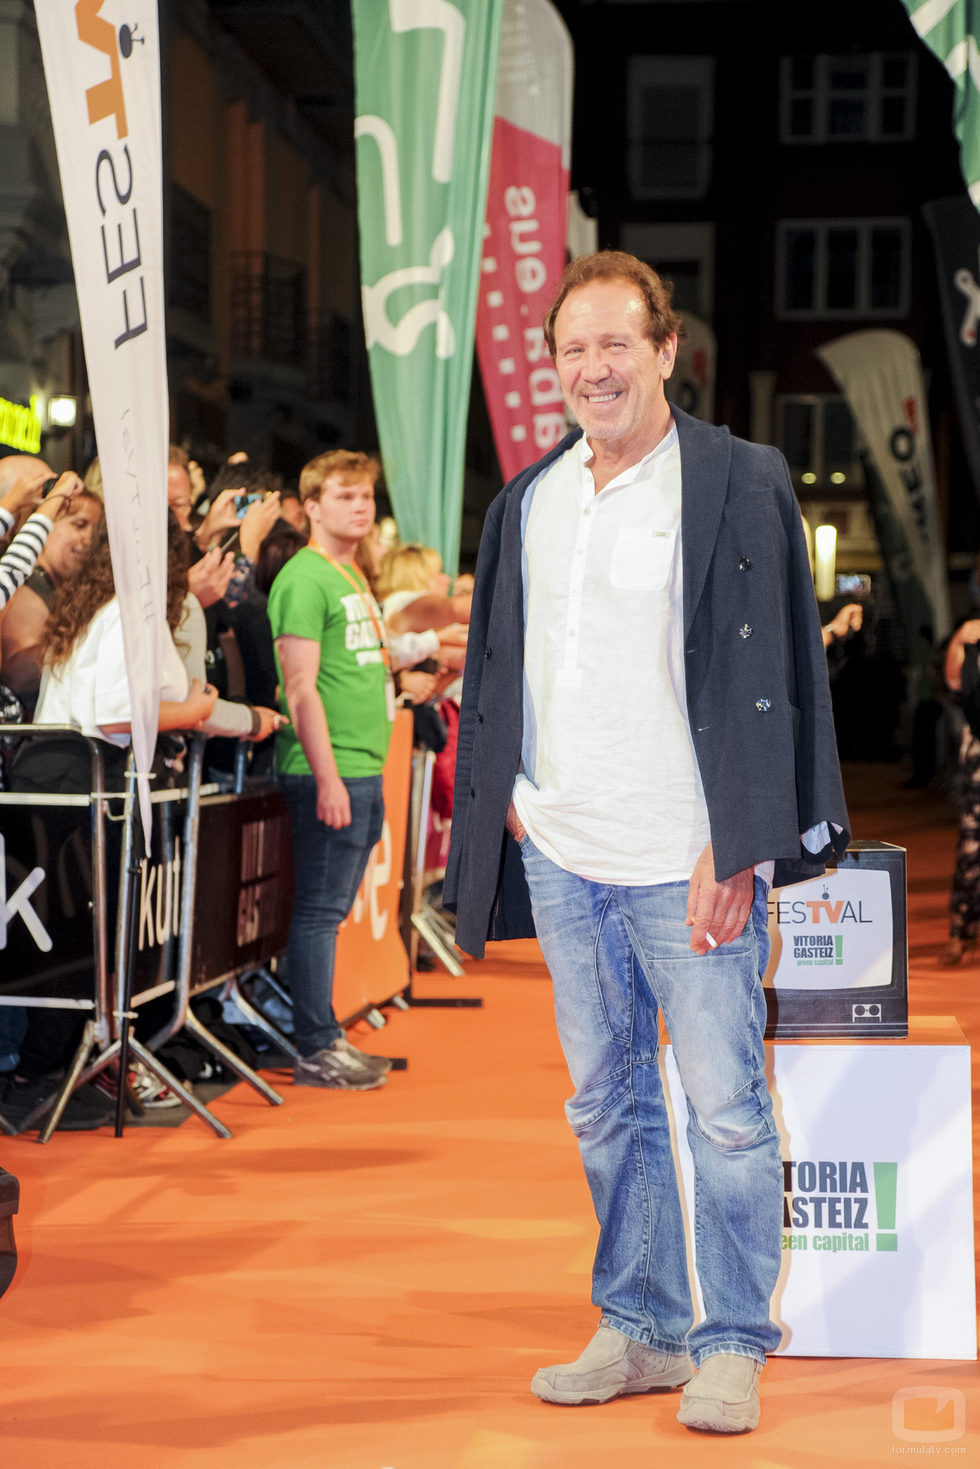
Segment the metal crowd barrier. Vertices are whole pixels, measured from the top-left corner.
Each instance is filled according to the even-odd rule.
[[[151,866],[143,857],[132,764],[125,793],[107,794],[99,742],[86,740],[92,759],[92,791],[81,797],[0,792],[0,953],[3,957],[0,1005],[81,1010],[87,1016],[75,1055],[61,1084],[15,1129],[2,1121],[4,1132],[25,1131],[40,1123],[39,1142],[47,1142],[56,1128],[73,1091],[118,1059],[119,1078],[125,1078],[131,1053],[221,1137],[231,1137],[229,1129],[164,1064],[153,1051],[184,1029],[275,1106],[283,1101],[277,1092],[205,1027],[189,1006],[191,994],[217,986],[224,974],[207,975],[208,953],[195,952],[195,911],[198,897],[197,872],[205,735],[190,739],[186,788],[152,793],[156,832]],[[110,994],[107,925],[107,821],[123,826],[115,938],[115,983]],[[132,1033],[139,1005],[170,992],[174,1002],[170,1021],[145,1044]],[[0,736],[71,734],[81,739],[77,731],[65,726],[0,725]],[[115,1132],[121,1136],[126,1102],[138,1110],[139,1104],[120,1080]],[[85,809],[92,848],[89,862],[73,814]],[[145,927],[158,954],[141,963]],[[11,897],[7,891],[7,872],[26,874]],[[269,955],[283,939],[281,923],[269,943]],[[246,945],[253,965],[263,944]],[[184,802],[182,820],[173,811]],[[161,918],[161,891],[167,891]],[[80,920],[83,904],[90,911]]]
[[[73,1009],[85,1015],[82,1035],[64,1078],[16,1130],[0,1117],[0,1130],[10,1133],[40,1126],[38,1142],[49,1141],[74,1090],[116,1061],[122,1079],[133,1055],[221,1138],[232,1132],[161,1060],[158,1051],[183,1030],[274,1106],[283,1101],[273,1087],[208,1029],[190,1006],[193,996],[215,989],[290,1059],[299,1053],[251,992],[259,979],[289,1005],[274,968],[286,945],[291,908],[292,864],[288,816],[275,781],[245,781],[247,750],[239,745],[231,792],[202,782],[206,735],[190,737],[185,786],[152,792],[154,824],[150,859],[144,857],[134,774],[130,761],[124,792],[107,793],[99,741],[86,740],[92,763],[91,792],[77,796],[0,793],[0,1005]],[[420,934],[452,975],[464,974],[449,922],[426,897],[425,851],[434,759],[422,752],[411,753],[410,721],[405,715],[386,772],[386,801],[394,828],[375,850],[351,918],[339,937],[335,1004],[345,1026],[362,1017],[383,1026],[385,1007],[434,1006],[480,1007],[479,998],[413,996],[412,979]],[[112,826],[122,829],[113,963],[109,964],[107,859]],[[133,1024],[142,1005],[171,995],[170,1015],[148,1040],[135,1036]],[[407,838],[405,872],[410,894],[410,925],[405,947],[397,936],[404,833]],[[82,740],[77,730],[62,726],[0,725],[0,736],[71,734]],[[115,1135],[122,1134],[127,1103],[138,1112],[140,1104],[120,1081]]]

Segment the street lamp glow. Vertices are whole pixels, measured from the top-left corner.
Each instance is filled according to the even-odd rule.
[[[814,538],[815,544],[815,587],[818,600],[825,601],[833,598],[835,590],[837,531],[835,526],[824,524],[816,527]]]
[[[51,396],[48,407],[48,417],[51,426],[67,428],[75,425],[77,413],[77,399],[73,396],[65,395]]]

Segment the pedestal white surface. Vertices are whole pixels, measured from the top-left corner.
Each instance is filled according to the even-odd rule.
[[[772,1306],[772,1318],[784,1328],[779,1353],[804,1356],[970,1359],[977,1356],[975,1293],[969,1047],[953,1018],[937,1017],[913,1021],[908,1040],[775,1042],[766,1046],[769,1087],[780,1135],[785,1176],[782,1267]],[[689,1254],[693,1265],[693,1171],[686,1138],[687,1110],[671,1046],[663,1047],[663,1062],[688,1218]]]

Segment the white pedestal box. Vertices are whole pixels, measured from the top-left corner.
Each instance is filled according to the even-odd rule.
[[[802,1356],[967,1359],[977,1356],[972,1189],[970,1050],[955,1020],[947,1016],[913,1020],[907,1040],[775,1042],[766,1046],[768,1082],[781,1139],[785,1183],[781,1271],[772,1306],[772,1318],[784,1328],[779,1353]],[[688,1111],[670,1045],[663,1047],[663,1065],[684,1192],[692,1281],[696,1283],[693,1256],[693,1172],[686,1136]]]

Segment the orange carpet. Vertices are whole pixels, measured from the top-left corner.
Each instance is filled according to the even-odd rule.
[[[273,1108],[239,1085],[214,1105],[236,1136],[222,1142],[194,1118],[180,1128],[58,1135],[44,1148],[28,1138],[0,1139],[0,1161],[21,1178],[20,1270],[0,1309],[1,1463],[9,1469],[184,1469],[263,1469],[592,1469],[724,1465],[790,1469],[901,1462],[911,1447],[892,1434],[892,1397],[902,1387],[954,1388],[966,1394],[968,1434],[955,1444],[928,1446],[931,1457],[980,1463],[980,1384],[976,1362],[774,1359],[763,1377],[763,1421],[758,1432],[735,1440],[695,1435],[675,1423],[677,1395],[628,1399],[593,1409],[539,1404],[526,1388],[535,1366],[576,1356],[596,1324],[588,1287],[595,1226],[575,1147],[561,1110],[569,1086],[554,1034],[548,983],[535,944],[499,945],[461,981],[430,975],[417,982],[421,993],[481,993],[483,1011],[413,1010],[364,1043],[408,1056],[410,1068],[377,1093],[346,1095],[285,1088],[285,1106]],[[954,837],[951,810],[938,798],[901,790],[899,769],[855,766],[847,772],[857,835],[897,841],[909,848],[912,1008],[916,1014],[953,1014],[980,1049],[980,964],[954,972],[939,967]]]

